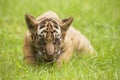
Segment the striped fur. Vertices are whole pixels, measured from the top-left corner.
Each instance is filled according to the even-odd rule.
[[[25,37],[24,46],[24,56],[25,62],[29,64],[29,63],[33,63],[41,61],[50,62],[56,61],[58,65],[60,65],[62,61],[68,61],[72,55],[73,50],[74,50],[86,53],[88,52],[92,53],[94,50],[91,45],[90,43],[85,36],[84,36],[79,32],[72,27],[70,26],[73,20],[73,18],[71,17],[66,19],[60,20],[60,18],[56,15],[57,14],[51,11],[49,11],[42,14],[42,15],[35,19],[33,16],[27,14],[26,16],[25,14],[25,18],[28,28],[28,30]]]

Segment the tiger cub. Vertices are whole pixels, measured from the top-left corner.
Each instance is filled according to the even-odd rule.
[[[71,17],[64,19],[61,20],[57,15],[57,14],[51,11],[49,11],[42,14],[42,15],[37,18],[35,18],[31,15],[27,14],[25,16],[25,20],[28,28],[28,32],[27,30],[24,41],[24,57],[25,63],[30,64],[34,64],[34,63],[42,61],[47,62],[54,62],[56,61],[58,65],[61,65],[62,61],[66,61],[67,62],[71,57],[73,53],[73,49],[74,50],[85,53],[93,53],[94,50],[87,38],[78,31],[73,28],[74,27],[70,26],[73,21],[73,18]]]

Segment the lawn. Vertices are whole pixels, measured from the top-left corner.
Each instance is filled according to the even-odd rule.
[[[120,80],[120,1],[118,0],[0,0],[0,80]],[[67,17],[72,16],[74,17],[74,21],[72,25],[73,26],[82,33],[88,38],[95,49],[98,53],[98,57],[95,59],[91,56],[87,56],[81,57],[77,55],[73,55],[69,63],[63,63],[62,67],[58,68],[55,64],[51,66],[51,65],[44,64],[33,66],[25,65],[23,61],[23,43],[24,35],[27,30],[27,29],[24,18],[25,13],[29,13],[37,17],[42,13],[48,10],[52,10],[56,12],[60,17],[62,19]]]

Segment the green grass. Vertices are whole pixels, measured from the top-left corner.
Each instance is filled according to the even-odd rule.
[[[120,80],[120,1],[118,0],[0,0],[0,80]],[[27,29],[24,18],[24,13],[29,13],[35,16],[36,17],[48,10],[52,10],[56,12],[62,19],[67,17],[72,16],[74,17],[74,21],[72,25],[86,36],[87,36],[93,46],[98,53],[98,58],[94,59],[90,56],[81,57],[77,57],[77,55],[74,55],[68,64],[64,64],[59,68],[55,65],[52,66],[43,64],[38,66],[29,66],[24,64],[23,61],[23,51],[22,53],[23,45],[23,41],[24,35]]]

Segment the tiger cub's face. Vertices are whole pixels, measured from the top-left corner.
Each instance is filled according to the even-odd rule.
[[[36,44],[39,48],[39,54],[43,54],[43,55],[46,60],[50,59],[49,60],[54,59],[54,57],[56,57],[60,52],[60,46],[62,42],[61,34],[61,30],[59,24],[55,21],[51,19],[46,19],[42,21],[38,24],[37,31],[37,40],[36,38],[37,44]]]
[[[73,20],[73,18],[69,18],[67,19],[61,20],[61,22],[58,21],[52,18],[45,18],[40,20],[42,21],[37,21],[33,16],[29,15],[25,15],[25,18],[28,28],[32,35],[31,37],[32,39],[32,45],[33,45],[37,48],[35,48],[37,52],[38,55],[39,53],[40,57],[41,57],[45,60],[54,60],[61,52],[61,46],[64,40],[65,34],[66,32]]]

